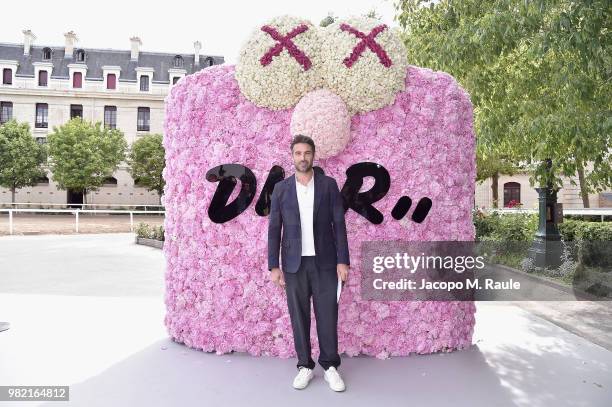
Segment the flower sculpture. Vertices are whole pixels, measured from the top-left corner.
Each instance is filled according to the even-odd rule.
[[[283,16],[257,27],[242,49],[237,66],[212,66],[182,79],[167,95],[164,146],[166,151],[165,190],[166,325],[171,338],[188,346],[221,354],[234,350],[259,355],[294,357],[292,332],[284,293],[269,281],[267,265],[267,217],[272,186],[294,170],[288,144],[296,133],[312,136],[316,143],[315,165],[343,185],[356,168],[378,171],[384,185],[382,194],[368,175],[355,195],[374,199],[365,211],[354,203],[347,202],[346,220],[352,267],[339,306],[339,351],[350,356],[362,354],[380,357],[455,350],[470,346],[474,327],[475,303],[467,301],[364,301],[360,295],[360,244],[367,240],[402,240],[415,241],[474,240],[474,229],[471,217],[475,177],[475,144],[472,107],[469,96],[449,74],[409,65],[397,31],[371,18],[356,18],[339,21],[322,29],[303,19]],[[315,322],[313,318],[312,338],[314,357],[318,351]]]

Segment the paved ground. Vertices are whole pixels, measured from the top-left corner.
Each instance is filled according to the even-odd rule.
[[[35,384],[70,385],[71,403],[17,403],[13,405],[78,406],[245,406],[308,405],[465,406],[608,406],[612,396],[612,352],[511,303],[478,302],[474,344],[470,349],[449,354],[422,355],[382,360],[366,357],[343,357],[342,370],[348,390],[341,395],[328,390],[319,367],[312,385],[301,392],[289,386],[296,369],[292,360],[234,354],[219,356],[189,349],[168,339],[163,323],[163,256],[160,250],[134,245],[132,234],[104,235],[30,236],[0,237],[0,320],[11,321],[11,329],[0,333],[0,385]]]
[[[510,278],[521,283],[521,289],[520,294],[508,295],[504,293],[504,297],[513,300],[518,299],[513,297],[523,297],[522,301],[510,301],[514,305],[520,307],[588,340],[612,351],[612,301],[608,300],[592,301],[576,301],[577,293],[569,286],[559,289],[560,283],[542,283],[540,279],[535,279],[533,275],[527,275],[522,272],[505,267],[490,267],[488,276],[495,276],[497,281],[502,281]],[[524,298],[531,299],[537,299],[537,301],[525,301]]]
[[[20,213],[13,215],[13,233],[17,235],[32,234],[68,234],[75,233],[75,215],[70,214],[46,215],[40,215]],[[129,214],[101,214],[89,215],[79,214],[79,233],[95,233],[130,232],[130,221]],[[134,228],[140,222],[144,222],[153,226],[162,225],[164,218],[158,215],[134,215]],[[8,214],[4,212],[0,214],[0,235],[9,235],[9,221]]]
[[[603,302],[581,301],[523,301],[515,303],[515,305],[533,314],[541,317],[554,324],[578,335],[612,352],[612,302],[608,301]]]

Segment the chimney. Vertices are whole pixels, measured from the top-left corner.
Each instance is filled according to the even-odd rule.
[[[31,47],[36,37],[32,31],[28,29],[21,31],[24,35],[24,55],[29,55]]]
[[[137,61],[139,57],[139,50],[142,43],[141,39],[138,37],[132,37],[131,39],[130,37],[131,45],[131,60],[133,61]]]
[[[76,35],[73,31],[70,31],[64,34],[65,40],[65,53],[64,58],[72,58],[74,49],[74,43],[79,41]]]
[[[194,41],[194,69],[200,68],[199,67],[200,61],[199,63],[200,52],[202,45],[200,41],[196,41],[195,43]]]

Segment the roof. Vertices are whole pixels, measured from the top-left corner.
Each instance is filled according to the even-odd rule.
[[[34,77],[35,73],[33,62],[52,62],[53,68],[50,78],[69,78],[68,64],[76,63],[76,52],[82,49],[85,53],[85,63],[88,67],[85,79],[103,79],[103,66],[119,66],[121,70],[119,81],[137,81],[136,67],[148,67],[154,69],[153,82],[169,82],[168,70],[174,67],[174,57],[180,55],[183,59],[183,67],[188,75],[211,65],[216,65],[224,63],[224,56],[199,55],[199,68],[194,66],[195,54],[177,54],[140,51],[138,61],[131,61],[131,51],[126,50],[82,48],[75,47],[71,57],[65,58],[65,46],[32,46],[29,55],[23,55],[23,44],[0,43],[0,60],[16,60],[19,64],[15,76],[28,77]],[[51,60],[43,60],[43,48],[51,48]]]

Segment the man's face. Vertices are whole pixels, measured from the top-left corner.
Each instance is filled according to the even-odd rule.
[[[297,172],[309,172],[312,167],[314,158],[314,154],[310,145],[305,143],[298,143],[293,146],[293,150],[292,154],[295,167]]]

